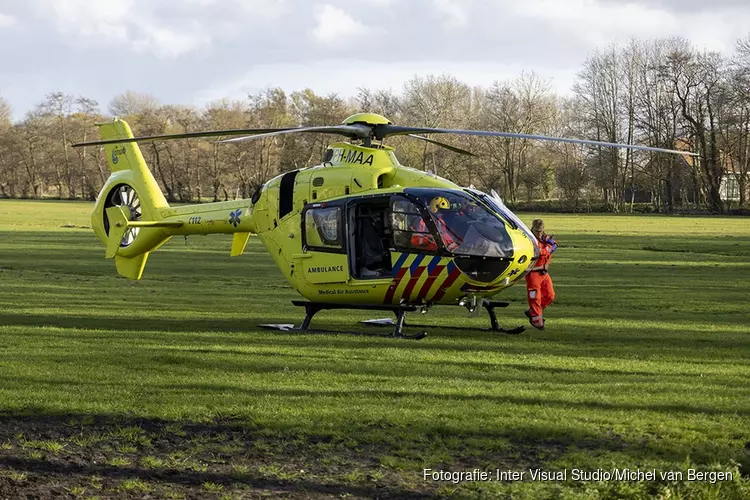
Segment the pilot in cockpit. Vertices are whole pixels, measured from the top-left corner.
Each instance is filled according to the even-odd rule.
[[[439,196],[432,199],[429,206],[429,209],[435,223],[444,245],[447,250],[452,251],[460,244],[460,238],[451,228],[451,221],[460,216],[457,212],[451,205],[448,199],[442,196]]]

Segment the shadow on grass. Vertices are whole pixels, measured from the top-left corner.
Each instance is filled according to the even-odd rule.
[[[259,323],[300,323],[302,315],[290,315],[284,321],[266,317],[218,319],[131,318],[127,317],[21,314],[0,312],[0,325],[28,327],[54,327],[79,331],[34,331],[34,339],[76,339],[117,341],[121,333],[122,340],[180,345],[190,348],[205,341],[205,334],[212,334],[212,341],[219,341],[226,346],[249,346],[275,348],[292,345],[351,350],[354,357],[359,349],[388,347],[423,352],[472,352],[495,351],[510,355],[548,355],[575,358],[599,358],[617,360],[668,359],[691,364],[730,364],[736,362],[744,363],[745,353],[750,352],[750,336],[737,331],[685,332],[646,330],[637,326],[618,326],[616,335],[605,335],[601,333],[558,335],[551,330],[540,333],[532,330],[516,336],[493,333],[479,328],[475,331],[453,330],[448,327],[427,327],[428,337],[420,341],[406,341],[369,335],[356,337],[347,332],[361,332],[385,335],[389,330],[359,325],[353,320],[319,318],[317,324],[341,333],[278,332],[260,329]],[[29,332],[6,331],[2,334],[7,340],[18,335],[28,340]],[[237,349],[236,354],[250,354]],[[418,331],[413,326],[407,333]],[[178,341],[173,334],[181,335]]]
[[[348,350],[352,359],[360,349],[389,347],[424,352],[473,352],[496,351],[508,355],[546,355],[576,358],[599,358],[615,360],[674,360],[684,363],[709,365],[718,364],[744,363],[745,353],[750,351],[750,337],[738,331],[710,331],[703,335],[698,332],[648,331],[636,326],[618,326],[616,335],[592,334],[559,336],[553,333],[529,331],[516,337],[486,331],[479,328],[475,331],[453,330],[445,326],[427,327],[428,337],[420,341],[406,341],[375,336],[354,337],[347,332],[386,334],[390,330],[362,326],[351,320],[316,318],[318,324],[341,333],[277,332],[259,329],[258,324],[269,322],[292,322],[265,317],[209,319],[134,318],[130,317],[23,314],[0,312],[0,326],[35,327],[55,327],[74,331],[35,330],[32,335],[35,340],[47,339],[128,342],[168,344],[185,353],[204,353],[258,355],[237,349],[233,351],[234,346],[277,348],[293,345],[303,347],[307,345],[318,348]],[[202,350],[196,345],[206,341],[205,334],[211,334],[211,342],[219,342],[230,349]],[[2,335],[7,340],[21,336],[24,342],[30,338],[27,331],[5,331]],[[593,369],[585,372],[618,375],[622,371]],[[570,373],[564,368],[548,368],[551,374]],[[437,364],[465,365],[464,361],[441,361]],[[630,375],[650,376],[649,372],[629,372]],[[504,365],[495,363],[487,367],[497,369]]]
[[[289,400],[289,406],[294,400],[317,401],[325,399],[355,400],[359,402],[386,402],[397,405],[401,399],[407,403],[431,401],[432,406],[460,404],[464,402],[483,402],[492,405],[510,405],[529,408],[540,407],[564,410],[650,412],[672,415],[681,414],[750,417],[750,405],[746,404],[727,409],[712,406],[679,402],[631,402],[596,400],[572,400],[564,398],[523,396],[508,394],[465,394],[458,388],[446,391],[425,391],[419,385],[409,389],[397,390],[384,388],[362,389],[349,388],[345,390],[331,389],[281,388],[267,387],[259,388],[223,383],[153,383],[149,384],[150,390],[165,394],[220,394],[224,397],[233,395],[237,401],[248,400],[259,400],[270,397],[280,400]],[[78,387],[87,392],[119,387],[120,382],[98,382],[10,376],[3,378],[7,390],[12,390],[15,384],[24,387],[45,385],[58,386],[66,388]],[[290,367],[279,365],[259,365],[252,362],[242,363],[222,364],[222,370],[246,375],[261,374],[288,373]],[[311,375],[315,373],[351,373],[350,369],[327,365],[318,367],[304,366],[292,366]],[[543,378],[525,379],[509,374],[493,378],[490,382],[511,383],[518,382],[525,383],[532,387],[545,383]],[[358,373],[369,373],[375,375],[387,375],[388,371],[384,368],[376,370],[358,370]],[[190,364],[198,370],[203,363],[191,359]],[[456,379],[476,380],[477,378],[452,375]],[[735,394],[738,388],[727,388],[726,395]],[[687,387],[680,392],[694,393],[695,389]],[[601,385],[601,381],[593,380],[592,385]],[[212,366],[216,364],[212,361],[205,361]],[[594,395],[589,389],[587,394]]]
[[[72,328],[88,330],[197,332],[204,331],[231,332],[270,331],[259,329],[258,323],[288,323],[301,324],[305,313],[299,308],[293,308],[284,301],[281,307],[288,308],[289,313],[283,317],[269,314],[265,311],[248,311],[248,317],[232,318],[170,318],[142,317],[126,311],[116,316],[104,314],[88,315],[50,313],[46,314],[17,313],[0,311],[0,325]],[[699,325],[690,326],[688,321],[674,318],[675,323],[686,325],[657,327],[614,325],[614,330],[619,333],[629,332],[637,335],[639,344],[662,344],[666,341],[672,341],[677,345],[684,345],[687,334],[707,334],[701,338],[689,338],[690,341],[725,343],[727,339],[711,337],[722,333],[736,334],[738,339],[745,340],[744,331],[721,330],[721,328],[707,332]],[[514,340],[515,337],[488,331],[489,322],[467,323],[465,318],[452,316],[432,319],[433,324],[425,324],[419,327],[408,324],[412,316],[407,315],[407,330],[422,330],[450,333],[452,337]],[[358,323],[358,316],[365,316],[366,312],[359,313],[350,320],[342,320],[341,313],[331,312],[315,315],[311,328],[328,328],[330,324],[342,329],[342,333],[357,331],[387,333],[393,328],[366,327]],[[595,311],[576,311],[576,318],[593,322],[612,319],[625,320],[636,323],[639,317],[638,313],[602,317]],[[587,342],[600,338],[607,343],[616,342],[630,343],[631,337],[617,337],[593,332],[585,333]],[[499,317],[500,324],[508,327],[527,323],[526,318],[518,318],[508,315]],[[732,315],[726,321],[727,327],[746,326],[750,316]],[[541,333],[527,327],[525,334],[518,338],[548,336],[547,332]],[[318,334],[313,332],[285,332],[283,336],[310,336]],[[554,317],[549,320],[550,326],[563,334],[570,326],[555,326]],[[388,317],[388,312],[375,313],[368,316]],[[464,324],[460,329],[450,328],[457,322]],[[741,347],[750,348],[750,338]],[[572,328],[587,329],[585,324]],[[416,321],[421,323],[419,316],[415,314]]]
[[[253,389],[224,384],[168,384],[164,385],[154,384],[153,388],[169,391],[197,391],[224,394],[239,393],[256,398],[271,396],[289,398],[304,398],[310,400],[322,398],[338,398],[345,399],[376,398],[397,403],[399,399],[433,400],[435,405],[474,401],[523,406],[568,409],[629,411],[663,412],[668,414],[685,413],[711,415],[725,415],[745,417],[750,416],[750,408],[730,410],[726,410],[710,407],[680,403],[674,404],[661,404],[649,403],[645,404],[618,402],[594,401],[572,401],[564,399],[503,395],[444,393],[415,390],[385,390],[381,389],[365,390],[319,390],[266,388],[262,389]]]
[[[234,319],[168,319],[129,317],[124,313],[120,316],[107,316],[51,315],[0,313],[0,325],[70,328],[88,330],[123,332],[129,331],[146,332],[160,331],[165,332],[240,332],[257,331],[256,320],[240,318]]]

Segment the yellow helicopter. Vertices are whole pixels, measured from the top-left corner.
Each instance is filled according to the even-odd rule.
[[[230,256],[241,256],[251,234],[258,235],[284,276],[306,300],[292,303],[305,307],[306,316],[300,328],[289,325],[263,325],[282,330],[308,330],[313,315],[323,309],[362,309],[391,311],[396,315],[392,337],[422,339],[427,333],[403,334],[405,314],[439,305],[461,305],[472,311],[482,306],[490,316],[492,331],[519,333],[525,328],[500,329],[494,309],[509,304],[488,299],[522,277],[538,255],[537,240],[528,228],[503,203],[494,191],[489,195],[472,188],[464,188],[436,175],[401,165],[391,148],[382,143],[388,136],[407,135],[466,155],[472,153],[418,134],[457,134],[522,138],[637,149],[686,155],[686,151],[517,133],[397,126],[378,114],[360,113],[347,118],[342,125],[267,129],[245,129],[134,137],[127,123],[118,119],[98,125],[102,140],[77,144],[73,147],[104,145],[111,172],[98,197],[92,213],[92,229],[106,246],[105,257],[114,259],[118,273],[133,280],[141,279],[149,254],[175,235],[233,233]],[[352,142],[337,142],[328,147],[322,164],[280,174],[262,185],[250,199],[176,207],[168,205],[136,142],[203,137],[233,137],[218,142],[242,141],[294,133],[338,134]]]

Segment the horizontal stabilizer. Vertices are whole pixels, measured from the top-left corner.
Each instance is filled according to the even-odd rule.
[[[107,246],[105,254],[105,258],[114,258],[121,245],[122,240],[126,232],[130,228],[148,228],[181,227],[185,223],[181,221],[134,221],[130,220],[130,210],[123,206],[115,206],[106,209],[107,217],[109,221],[109,233],[107,241]]]

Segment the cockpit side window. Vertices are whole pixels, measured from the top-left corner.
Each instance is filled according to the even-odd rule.
[[[411,250],[422,252],[430,252],[438,250],[438,246],[433,235],[416,205],[408,199],[398,196],[394,196],[391,202],[391,225],[393,237],[393,246],[398,249]]]

